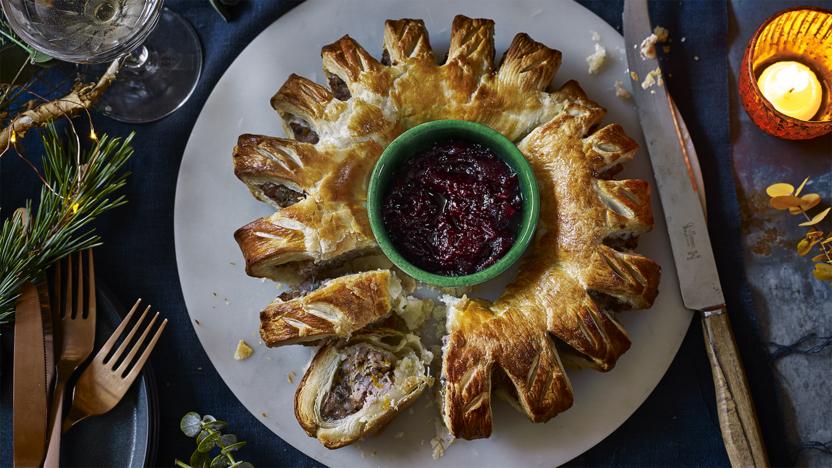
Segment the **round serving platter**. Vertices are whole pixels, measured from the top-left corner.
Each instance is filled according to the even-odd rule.
[[[663,266],[659,297],[651,310],[622,313],[619,317],[633,344],[610,373],[569,369],[575,396],[574,407],[545,424],[533,424],[498,399],[494,405],[494,434],[487,440],[455,441],[438,461],[432,461],[431,439],[435,436],[439,410],[428,396],[396,418],[384,432],[365,441],[332,452],[305,434],[293,417],[293,394],[314,349],[301,346],[268,349],[258,342],[259,313],[279,292],[274,283],[245,276],[242,257],[232,234],[239,227],[274,210],[252,198],[246,187],[233,176],[231,153],[239,134],[250,133],[283,136],[279,120],[268,101],[291,72],[324,83],[319,49],[347,33],[379,58],[385,18],[424,18],[434,50],[440,58],[448,47],[451,19],[457,14],[494,19],[498,58],[518,31],[563,52],[563,63],[554,82],[576,79],[591,98],[609,110],[604,122],[617,122],[644,147],[633,103],[615,97],[614,81],[628,82],[623,39],[611,26],[577,3],[530,0],[507,2],[498,0],[340,1],[309,0],[287,13],[260,34],[230,66],[209,97],[195,125],[181,163],[175,201],[175,232],[177,261],[184,298],[199,339],[220,375],[246,408],[277,435],[316,460],[331,466],[387,465],[420,466],[428,462],[443,466],[551,466],[566,462],[598,443],[623,423],[647,397],[665,373],[683,339],[693,314],[683,307],[660,205],[654,193],[655,229],[641,238],[638,250]],[[598,75],[588,75],[585,57],[593,52],[592,30],[598,33],[609,55],[608,62]],[[646,154],[642,151],[620,176],[653,180]],[[243,339],[256,346],[254,355],[244,362],[232,359],[237,342]],[[499,282],[483,295],[497,295]]]

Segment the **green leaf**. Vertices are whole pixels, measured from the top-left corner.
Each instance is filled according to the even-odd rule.
[[[211,432],[206,430],[201,430],[199,434],[197,435],[196,439],[196,443],[199,444],[200,443],[207,437],[211,434]]]
[[[185,435],[189,437],[193,437],[197,436],[200,432],[201,428],[201,418],[199,414],[195,412],[190,412],[185,414],[182,418],[180,422],[180,429]]]
[[[202,468],[208,466],[210,461],[208,454],[198,451],[194,451],[191,456],[190,460],[190,464],[192,468]]]
[[[221,447],[224,447],[235,443],[238,441],[237,436],[233,434],[223,434],[220,439],[219,443],[217,444]]]
[[[247,442],[243,441],[239,441],[222,447],[222,451],[223,453],[227,453],[236,451],[247,444]]]
[[[216,431],[222,430],[224,428],[228,426],[228,423],[224,421],[220,420],[212,420],[214,421],[207,422],[203,422],[205,428],[209,428]]]
[[[209,452],[215,447],[217,443],[220,439],[221,433],[211,433],[198,443],[197,451],[205,453]]]
[[[210,464],[210,468],[225,468],[230,466],[230,462],[224,453],[220,453],[220,454],[213,458]]]

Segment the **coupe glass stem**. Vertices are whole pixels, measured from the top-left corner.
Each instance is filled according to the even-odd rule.
[[[163,8],[156,26],[143,43],[127,55],[124,65],[116,80],[98,102],[96,108],[106,115],[121,122],[134,123],[150,122],[163,118],[178,109],[188,98],[194,89],[199,78],[202,65],[202,52],[198,37],[192,26],[182,17],[167,8]],[[100,71],[93,68],[89,71],[94,74]]]
[[[142,45],[137,48],[128,54],[124,63],[124,67],[134,69],[138,69],[144,67],[148,59],[149,55],[149,51],[145,45]]]

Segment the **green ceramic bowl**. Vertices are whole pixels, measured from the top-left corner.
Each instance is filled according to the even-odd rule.
[[[375,166],[369,182],[367,203],[370,224],[376,239],[385,255],[398,267],[413,278],[425,283],[442,287],[458,287],[475,285],[492,279],[504,272],[522,256],[533,237],[539,217],[540,203],[538,188],[532,169],[522,154],[513,143],[498,132],[484,125],[471,122],[455,120],[440,120],[421,124],[406,131],[393,141],[385,150]],[[400,165],[407,159],[438,142],[452,138],[481,144],[491,149],[517,173],[523,202],[522,215],[515,243],[504,256],[488,268],[472,274],[460,276],[448,276],[432,273],[417,267],[402,256],[391,241],[382,219],[382,204],[390,183]]]

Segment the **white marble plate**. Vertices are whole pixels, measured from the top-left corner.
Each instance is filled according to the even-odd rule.
[[[320,48],[348,33],[378,58],[382,42],[383,23],[386,18],[424,18],[438,57],[447,49],[451,20],[456,13],[495,19],[498,57],[516,32],[527,32],[535,39],[564,52],[564,60],[555,82],[577,79],[590,96],[609,110],[606,121],[622,123],[628,134],[641,141],[641,132],[632,103],[618,99],[612,90],[615,79],[628,83],[622,36],[591,12],[571,1],[431,0],[410,1],[398,0],[311,0],[290,11],[259,35],[237,58],[214,89],[194,127],[181,163],[175,202],[175,232],[177,260],[183,294],[198,337],[217,370],[240,401],[273,432],[314,459],[331,466],[421,466],[426,463],[442,466],[550,466],[561,464],[589,449],[619,427],[649,395],[668,368],[687,330],[692,314],[683,307],[660,206],[654,195],[655,230],[643,236],[638,250],[658,261],[664,270],[659,295],[652,310],[623,313],[621,318],[633,341],[632,347],[612,372],[570,371],[575,393],[575,406],[546,424],[532,424],[501,401],[495,401],[495,430],[490,440],[456,441],[439,461],[432,461],[430,443],[438,410],[425,397],[415,404],[413,414],[403,413],[381,435],[349,447],[330,452],[304,433],[293,417],[293,393],[313,350],[303,346],[270,349],[258,344],[258,313],[277,293],[274,284],[245,276],[241,255],[232,235],[235,229],[273,210],[255,200],[232,173],[231,152],[239,133],[283,134],[276,113],[270,108],[269,99],[292,71],[322,83]],[[611,58],[600,75],[588,76],[585,58],[594,50],[590,31],[597,31]],[[642,152],[621,176],[652,179],[646,153]],[[234,347],[241,338],[257,346],[253,358],[240,362],[233,360]],[[292,372],[298,374],[294,384],[286,378]]]

